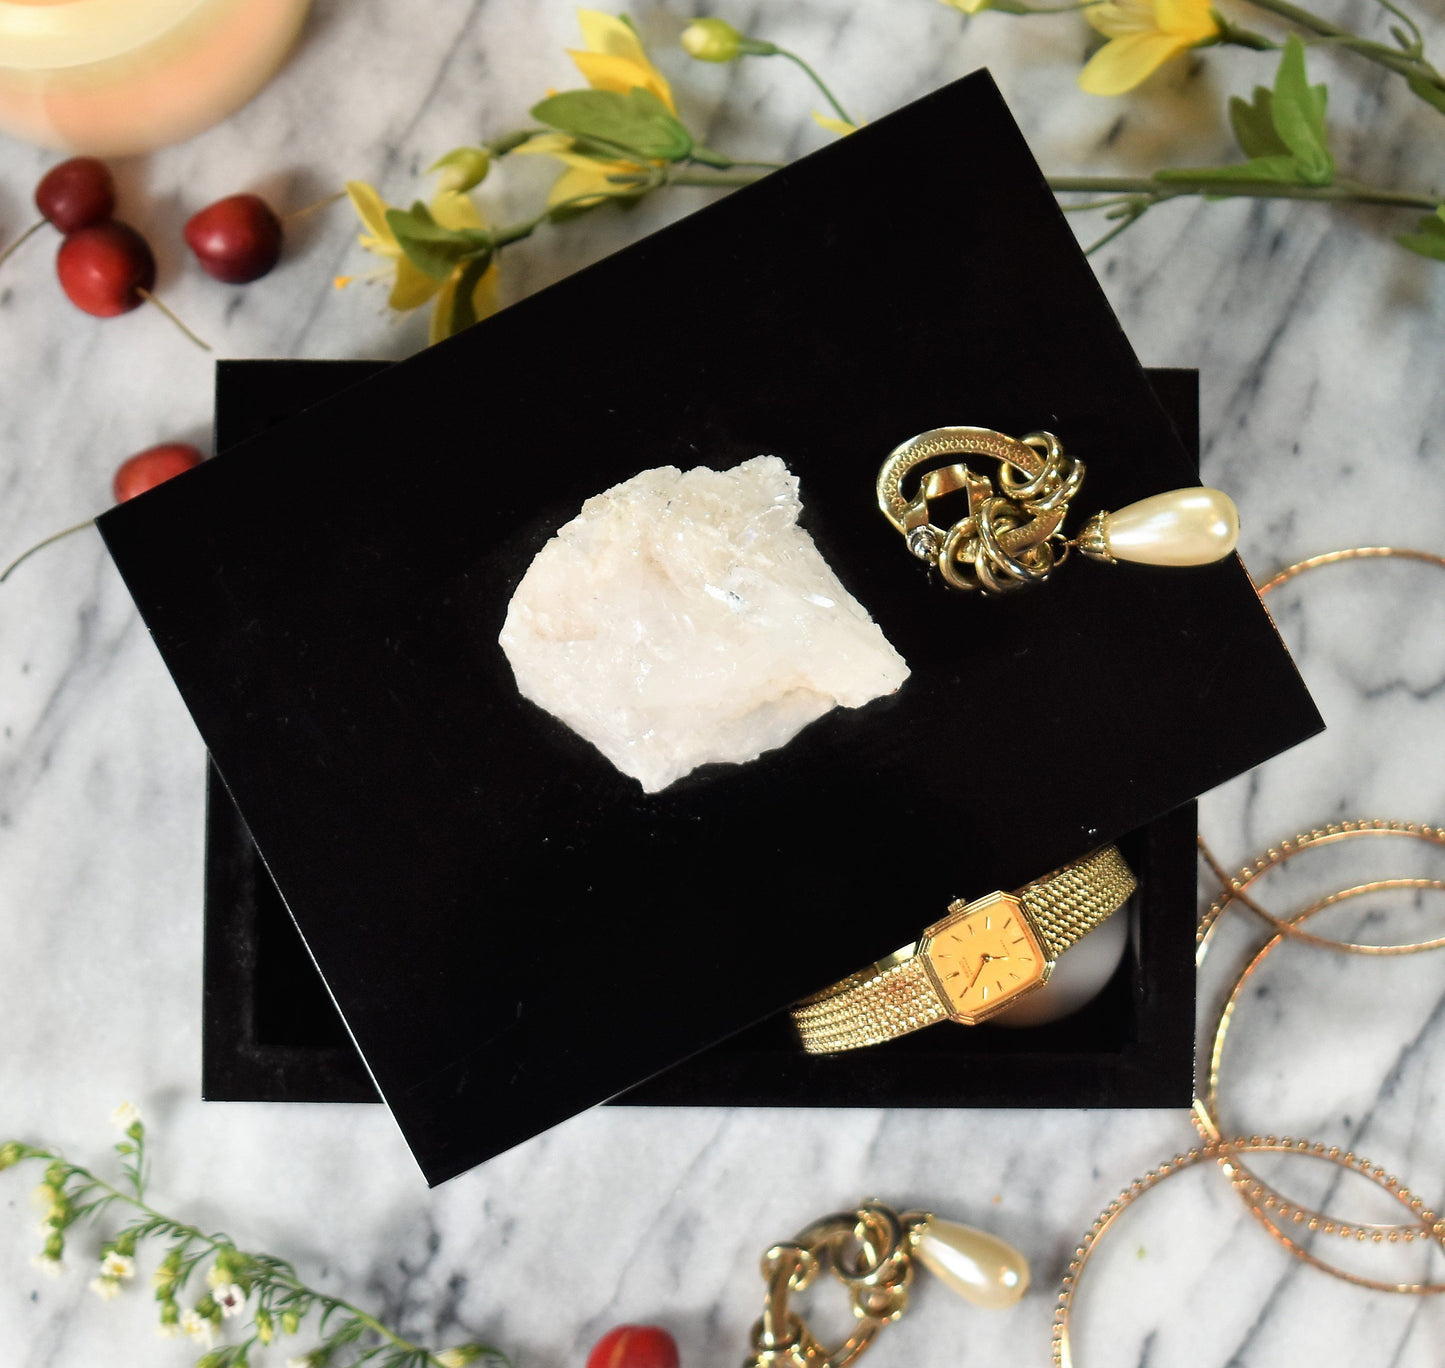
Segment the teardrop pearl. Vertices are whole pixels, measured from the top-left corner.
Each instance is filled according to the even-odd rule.
[[[1154,495],[1105,516],[1100,529],[1106,552],[1120,560],[1153,565],[1187,566],[1208,564],[1229,555],[1237,544],[1239,529],[1238,510],[1230,497],[1217,489],[1192,487]]]
[[[921,1262],[946,1285],[976,1305],[999,1309],[1011,1306],[1023,1296],[1030,1283],[1029,1265],[1023,1255],[995,1236],[963,1225],[930,1217],[915,1238],[914,1250]]]

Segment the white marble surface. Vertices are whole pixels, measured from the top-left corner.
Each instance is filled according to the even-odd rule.
[[[198,1101],[202,747],[96,536],[87,533],[33,561],[0,595],[0,1133],[60,1144],[79,1160],[103,1158],[114,1103],[130,1097],[155,1123],[157,1201],[294,1260],[311,1276],[441,1343],[481,1334],[533,1368],[579,1365],[590,1341],[619,1320],[664,1320],[679,1336],[688,1368],[737,1362],[760,1302],[756,1255],[812,1217],[871,1193],[993,1227],[1031,1254],[1037,1288],[1013,1313],[986,1315],[927,1285],[871,1363],[1046,1363],[1054,1289],[1075,1240],[1121,1183],[1193,1140],[1185,1113],[595,1111],[429,1194],[382,1109],[204,1105]],[[1207,479],[1236,493],[1245,517],[1242,551],[1257,572],[1336,545],[1383,542],[1445,549],[1445,401],[1439,384],[1445,272],[1392,247],[1382,215],[1288,205],[1161,208],[1098,260],[1108,292],[1145,363],[1202,368]],[[296,205],[354,175],[405,198],[426,159],[468,136],[509,126],[544,87],[570,83],[571,8],[507,0],[460,4],[322,0],[295,61],[257,102],[210,134],[122,168],[124,209],[158,244],[165,296],[228,356],[402,356],[420,343],[419,322],[394,326],[374,292],[331,290],[331,276],[363,266],[346,210],[314,218],[275,277],[236,292],[182,269],[176,229],[191,207],[245,187]],[[1355,1291],[1291,1262],[1265,1241],[1211,1171],[1174,1181],[1129,1216],[1082,1301],[1080,1364],[1419,1365],[1438,1362],[1445,1304]],[[1330,569],[1280,594],[1275,611],[1332,726],[1331,733],[1206,800],[1203,826],[1227,861],[1320,820],[1363,813],[1438,820],[1445,809],[1445,603],[1437,570],[1378,564]],[[1445,1200],[1445,959],[1366,960],[1288,949],[1241,1012],[1244,1040],[1228,1065],[1237,1124],[1352,1145],[1400,1172],[1434,1206]],[[853,6],[798,0],[722,12],[812,56],[869,116],[989,62],[1044,163],[1058,169],[1146,168],[1166,143],[1191,161],[1223,149],[1215,95],[1267,77],[1267,57],[1211,55],[1125,103],[1086,100],[1071,85],[1086,40],[1080,20],[963,19],[930,0]],[[205,438],[211,365],[148,310],[105,324],[76,315],[61,298],[48,266],[53,245],[35,243],[0,274],[0,556],[102,507],[119,458],[164,437]],[[0,1362],[20,1368],[186,1363],[187,1347],[152,1339],[145,1294],[102,1306],[79,1271],[52,1283],[30,1267],[37,1243],[25,1172],[0,1176]],[[686,111],[715,144],[785,158],[817,144],[808,94],[781,65],[704,69],[665,55]],[[1331,108],[1354,130],[1341,155],[1363,178],[1440,178],[1438,117],[1368,68],[1342,60],[1331,68]],[[665,206],[545,238],[506,259],[508,292],[530,290],[702,199],[687,191]],[[1267,885],[1276,899],[1441,862],[1382,844]],[[45,153],[0,142],[0,226],[22,225]],[[1352,907],[1407,934],[1444,926],[1439,898],[1415,908],[1398,899]],[[534,163],[488,191],[495,212],[516,211],[543,172]],[[639,23],[660,54],[681,25],[678,7],[640,6]],[[1237,928],[1206,968],[1206,1001],[1244,938]],[[891,187],[859,186],[860,209]]]

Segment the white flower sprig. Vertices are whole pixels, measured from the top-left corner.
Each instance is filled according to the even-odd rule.
[[[225,1233],[210,1234],[162,1214],[146,1203],[146,1126],[136,1106],[123,1102],[110,1116],[123,1138],[114,1147],[121,1157],[124,1186],[114,1186],[54,1152],[13,1141],[0,1144],[0,1172],[32,1159],[47,1165],[32,1200],[44,1215],[42,1252],[32,1262],[48,1275],[58,1277],[67,1270],[63,1260],[68,1232],[80,1220],[97,1217],[114,1204],[132,1209],[132,1218],[100,1251],[98,1274],[89,1285],[101,1300],[114,1300],[137,1275],[137,1251],[148,1239],[166,1248],[150,1281],[159,1309],[157,1333],[168,1338],[184,1335],[203,1349],[196,1368],[248,1368],[253,1347],[269,1345],[279,1335],[296,1336],[313,1311],[318,1317],[319,1344],[288,1362],[288,1368],[346,1368],[364,1361],[379,1368],[455,1368],[476,1363],[486,1368],[509,1368],[505,1356],[489,1346],[474,1342],[437,1351],[409,1342],[357,1306],[304,1285],[290,1263],[272,1256],[241,1251]],[[192,1304],[182,1306],[186,1286],[198,1267],[209,1260],[205,1292]],[[227,1321],[240,1327],[241,1336],[235,1343],[218,1343]]]

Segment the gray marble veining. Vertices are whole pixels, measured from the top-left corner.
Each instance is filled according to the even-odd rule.
[[[872,1193],[994,1228],[1033,1258],[1035,1289],[1014,1313],[986,1316],[927,1286],[870,1362],[1046,1363],[1053,1296],[1075,1241],[1121,1184],[1194,1140],[1185,1113],[599,1111],[584,1115],[429,1194],[380,1108],[204,1105],[198,1101],[202,752],[192,727],[96,537],[88,532],[38,557],[0,591],[0,1130],[104,1162],[110,1108],[129,1097],[154,1123],[157,1202],[292,1259],[313,1278],[439,1343],[480,1335],[535,1368],[580,1364],[590,1342],[619,1320],[665,1320],[692,1366],[738,1362],[761,1300],[756,1255],[811,1217]],[[1392,543],[1443,550],[1445,271],[1395,249],[1388,215],[1293,204],[1160,207],[1097,259],[1104,286],[1145,364],[1201,368],[1207,478],[1235,493],[1244,515],[1243,554],[1257,573],[1341,544]],[[571,7],[502,0],[463,4],[322,0],[295,60],[248,109],[191,143],[121,166],[123,209],[157,244],[164,297],[228,356],[403,356],[420,344],[423,322],[388,318],[379,291],[330,283],[368,266],[344,207],[306,220],[275,277],[235,292],[183,268],[178,225],[193,207],[248,186],[295,207],[356,176],[403,200],[430,157],[466,138],[512,126],[542,89],[570,82]],[[1282,1256],[1213,1173],[1201,1169],[1152,1194],[1105,1245],[1080,1302],[1080,1364],[1433,1365],[1445,1326],[1445,1304],[1353,1291]],[[1332,731],[1206,799],[1202,824],[1226,863],[1317,822],[1363,814],[1434,820],[1445,810],[1445,604],[1436,570],[1394,564],[1335,567],[1282,590],[1270,603]],[[864,117],[872,117],[988,63],[1048,169],[1144,171],[1164,152],[1192,162],[1224,153],[1217,95],[1269,79],[1270,58],[1241,52],[1190,60],[1127,102],[1086,100],[1070,86],[1087,40],[1080,20],[963,19],[932,0],[853,6],[804,0],[723,10],[741,25],[811,55]],[[1441,1204],[1445,983],[1439,957],[1363,961],[1292,946],[1273,959],[1245,1000],[1226,1075],[1236,1125],[1357,1146]],[[118,459],[161,438],[206,438],[212,360],[184,344],[152,310],[98,323],[68,308],[49,269],[53,243],[33,242],[0,273],[0,557],[103,506]],[[38,1242],[25,1173],[0,1176],[0,1360],[17,1368],[186,1363],[188,1346],[153,1340],[145,1291],[102,1306],[82,1269],[50,1282],[29,1265]],[[702,68],[667,48],[685,20],[680,7],[645,4],[637,21],[710,144],[786,159],[824,140],[806,116],[816,101],[780,62]],[[1323,57],[1352,175],[1440,181],[1438,117],[1369,67]],[[686,191],[664,204],[540,238],[505,261],[509,296],[535,289],[704,200]],[[1365,877],[1441,873],[1426,851],[1387,843],[1312,862],[1264,886],[1282,907]],[[1358,902],[1331,926],[1412,937],[1440,930],[1439,897]],[[0,143],[0,237],[21,226],[47,153]],[[509,167],[485,195],[491,213],[515,217],[545,179],[536,165]],[[1248,939],[1232,927],[1206,965],[1201,1001],[1209,1005]],[[1329,1173],[1312,1189],[1292,1170],[1301,1195],[1369,1207]],[[1401,1276],[1442,1268],[1417,1249],[1397,1254]],[[859,201],[915,189],[885,183],[858,187]]]

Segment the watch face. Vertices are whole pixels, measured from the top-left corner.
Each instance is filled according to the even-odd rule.
[[[950,916],[929,929],[920,948],[933,981],[954,1020],[974,1025],[1014,1002],[1018,997],[1045,982],[1052,968],[1017,897],[997,891],[967,904],[951,904]]]

